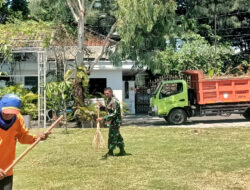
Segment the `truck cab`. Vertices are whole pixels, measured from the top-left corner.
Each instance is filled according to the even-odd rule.
[[[181,124],[185,122],[186,121],[189,114],[188,113],[189,102],[188,97],[188,87],[186,81],[182,80],[174,80],[172,81],[163,81],[160,83],[152,94],[152,96],[150,99],[150,104],[149,115],[153,116],[157,116],[165,118],[165,120],[172,124]]]

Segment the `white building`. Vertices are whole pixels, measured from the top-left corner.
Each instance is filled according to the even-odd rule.
[[[126,103],[129,109],[130,114],[135,114],[135,82],[136,74],[141,71],[134,69],[134,61],[126,61],[122,62],[121,66],[114,66],[110,61],[106,60],[101,60],[95,65],[93,70],[90,75],[90,79],[89,86],[90,93],[94,93],[99,92],[103,93],[103,89],[107,87],[111,87],[114,91],[114,95],[118,98],[120,102]],[[37,86],[38,82],[38,60],[36,52],[23,52],[21,53],[16,53],[15,55],[16,61],[11,64],[6,64],[2,65],[1,70],[9,73],[12,78],[16,84],[23,84],[25,88],[31,88]],[[46,62],[47,71],[53,71],[57,72],[57,68],[55,66],[55,61],[50,61],[54,59],[51,55],[52,52],[47,52],[48,56],[47,57],[49,61]],[[72,57],[68,57],[68,61],[73,63]],[[4,83],[0,77],[0,85]]]
[[[120,102],[125,102],[128,106],[130,113],[131,114],[135,114],[135,80],[132,79],[135,78],[135,71],[133,71],[133,67],[134,65],[132,61],[127,61],[122,63],[122,66],[118,67],[114,66],[113,65],[110,61],[100,61],[96,66],[95,64],[94,69],[93,71],[90,75],[90,91],[92,87],[96,85],[98,89],[99,84],[100,85],[104,85],[100,88],[103,89],[103,87],[110,87],[113,89],[114,95],[118,98]]]

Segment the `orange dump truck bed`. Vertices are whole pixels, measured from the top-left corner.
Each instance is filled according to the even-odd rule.
[[[188,70],[183,73],[191,76],[191,80],[190,82],[191,88],[195,89],[198,104],[209,104],[220,103],[241,102],[250,102],[250,77],[243,77],[238,78],[234,77],[228,78],[220,78],[208,79],[204,78],[203,71],[197,70]]]

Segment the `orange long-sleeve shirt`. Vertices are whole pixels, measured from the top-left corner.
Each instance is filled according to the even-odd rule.
[[[0,168],[4,170],[14,161],[15,157],[16,148],[16,144],[17,140],[22,144],[32,144],[35,140],[35,136],[29,134],[29,132],[25,126],[23,118],[21,114],[18,114],[16,120],[10,128],[6,131],[0,128]],[[13,175],[13,170],[11,169],[7,174],[7,176],[9,176]]]

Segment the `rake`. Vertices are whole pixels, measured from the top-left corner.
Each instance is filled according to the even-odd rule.
[[[19,157],[15,159],[13,163],[5,170],[5,174],[6,173],[18,163],[29,151],[31,151],[41,140],[39,136],[36,141],[25,150]],[[45,133],[49,133],[56,125],[63,117],[64,116],[60,116],[49,128]]]

